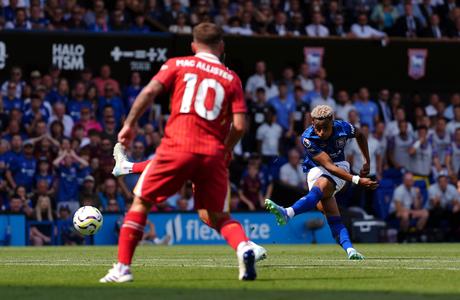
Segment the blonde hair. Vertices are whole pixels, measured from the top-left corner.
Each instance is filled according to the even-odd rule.
[[[332,108],[330,106],[326,105],[317,105],[311,112],[311,117],[314,119],[322,119],[333,118],[334,112]]]
[[[50,198],[47,196],[39,196],[35,208],[36,217],[37,221],[42,221],[42,209],[41,205],[46,203],[47,207],[48,208],[45,208],[47,216],[48,221],[53,221],[53,216],[52,211]]]

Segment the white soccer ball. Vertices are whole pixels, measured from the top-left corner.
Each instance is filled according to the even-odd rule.
[[[90,206],[83,206],[76,211],[73,218],[73,222],[75,229],[79,232],[84,235],[93,235],[98,232],[101,227],[103,223],[103,217],[101,213],[97,208]]]

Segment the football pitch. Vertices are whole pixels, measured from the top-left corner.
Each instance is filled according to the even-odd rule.
[[[98,279],[104,275],[115,259],[116,247],[78,247],[0,248],[0,299],[83,299],[87,300],[102,299],[106,300],[121,299],[192,299],[196,300],[207,299],[217,300],[232,299],[331,299],[339,300],[352,299],[460,299],[460,244],[429,244],[399,245],[379,244],[375,245],[357,245],[357,249],[367,256],[366,261],[348,261],[340,247],[332,245],[322,246],[303,245],[299,246],[281,245],[266,245],[269,257],[258,265],[258,280],[253,282],[242,282],[237,280],[236,258],[232,250],[224,246],[142,246],[138,248],[133,269],[135,282],[119,285],[98,283]]]

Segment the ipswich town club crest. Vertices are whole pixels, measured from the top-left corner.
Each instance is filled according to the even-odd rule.
[[[341,148],[345,147],[346,139],[344,138],[340,138],[336,140],[336,144],[337,148]]]
[[[427,49],[408,49],[408,55],[409,59],[408,64],[408,76],[414,79],[417,80],[425,76],[426,65],[426,61],[428,52]]]

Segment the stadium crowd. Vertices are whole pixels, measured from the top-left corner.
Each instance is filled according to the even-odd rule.
[[[70,0],[66,1],[54,0],[2,0],[0,4],[0,28],[11,30],[85,30],[95,32],[129,31],[138,33],[155,32],[168,32],[184,34],[190,34],[193,26],[204,21],[211,21],[222,26],[227,34],[325,37],[329,36],[367,38],[382,38],[386,36],[444,38],[460,38],[460,8],[457,0],[401,0],[397,1],[385,0],[332,0],[328,1],[316,0],[309,1],[291,0],[263,0],[259,1],[243,0],[191,0],[119,0],[115,1],[91,0]]]
[[[400,93],[383,88],[372,97],[367,88],[363,87],[356,91],[337,89],[327,78],[326,70],[322,69],[316,74],[310,74],[307,63],[301,63],[297,69],[287,66],[277,78],[267,69],[265,61],[258,61],[254,73],[245,83],[248,114],[247,134],[237,146],[230,166],[232,187],[231,207],[232,211],[247,211],[262,210],[265,197],[287,204],[291,203],[307,192],[302,164],[303,148],[300,136],[309,123],[309,111],[318,104],[327,104],[335,109],[337,118],[345,120],[360,128],[368,138],[371,160],[370,175],[382,182],[378,194],[354,186],[338,196],[343,207],[357,206],[383,219],[390,220],[403,231],[447,228],[458,234],[460,222],[460,181],[457,188],[460,168],[460,94],[452,94],[447,100],[434,92],[426,99],[417,94],[410,99],[404,99]],[[112,78],[110,65],[102,65],[97,73],[89,69],[82,70],[77,81],[70,81],[63,76],[58,68],[52,67],[44,73],[37,70],[25,75],[20,67],[12,67],[8,78],[1,84],[0,127],[0,211],[25,214],[29,220],[43,221],[68,220],[72,212],[82,205],[92,205],[106,212],[123,213],[133,198],[132,191],[140,174],[136,174],[115,178],[111,174],[114,163],[112,152],[117,139],[117,133],[136,96],[145,84],[138,72],[133,72],[126,85]],[[168,115],[167,106],[156,102],[139,121],[136,140],[129,152],[130,161],[137,162],[151,158],[160,142]],[[153,209],[160,212],[193,210],[193,194],[190,182],[182,190]],[[353,142],[346,147],[346,155],[355,174],[359,174],[362,158],[357,144]],[[50,237],[32,227],[31,238],[34,244],[49,243]],[[390,200],[380,197],[386,194],[390,195]]]

